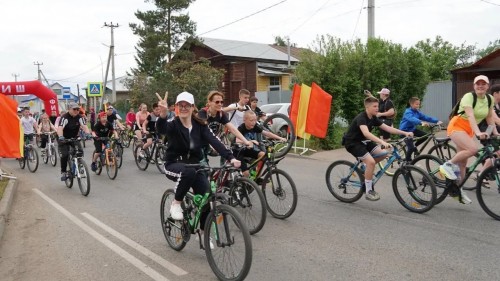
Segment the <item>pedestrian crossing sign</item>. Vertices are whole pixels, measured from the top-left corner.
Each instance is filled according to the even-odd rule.
[[[87,85],[87,96],[90,97],[99,97],[103,95],[103,90],[102,83],[98,82],[88,82]]]

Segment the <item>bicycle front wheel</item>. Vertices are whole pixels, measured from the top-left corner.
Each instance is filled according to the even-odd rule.
[[[488,215],[497,220],[500,220],[500,174],[498,169],[496,165],[488,168],[482,172],[479,178],[476,189],[476,193],[479,203],[482,208]]]
[[[134,156],[137,167],[141,170],[144,171],[148,168],[149,162],[148,152],[141,147],[142,146],[137,146],[135,150]]]
[[[412,161],[412,165],[422,169],[430,176],[434,183],[436,187],[436,200],[435,204],[438,204],[445,200],[448,194],[448,190],[446,187],[446,178],[440,173],[439,168],[443,163],[443,160],[433,155],[428,154],[424,154],[417,157]]]
[[[175,197],[175,191],[172,189],[167,189],[164,193],[161,200],[161,205],[160,212],[162,229],[166,240],[170,247],[175,250],[180,251],[185,247],[186,243],[184,239],[184,234],[188,231],[185,226],[181,221],[176,221],[170,218],[170,207]]]
[[[264,196],[256,183],[248,178],[240,177],[231,185],[229,193],[230,199],[229,205],[237,209],[241,215],[244,223],[246,224],[251,235],[252,235],[260,231],[264,226],[266,219],[266,205]]]
[[[263,123],[264,130],[266,130],[286,139],[287,141],[284,143],[277,143],[274,148],[274,153],[276,158],[282,157],[288,153],[292,147],[295,140],[295,129],[290,119],[286,115],[279,113],[275,113],[268,117]]]
[[[164,159],[166,159],[166,147],[162,146],[158,146],[156,149],[155,156],[155,162],[157,169],[161,172],[159,173],[164,174]]]
[[[394,194],[401,205],[410,211],[418,213],[423,213],[429,211],[434,206],[436,199],[436,187],[431,177],[423,170],[417,167],[410,165],[406,165],[395,171],[392,183]]]
[[[123,147],[121,145],[115,144],[115,145],[114,149],[113,149],[116,161],[117,168],[121,168],[123,161]]]
[[[326,174],[326,181],[328,189],[335,198],[343,202],[352,203],[358,200],[362,197],[364,190],[361,186],[364,181],[364,174],[360,169],[353,170],[354,164],[348,161],[341,160],[333,162],[327,169]]]
[[[33,173],[36,172],[37,169],[39,164],[39,156],[35,148],[33,147],[29,147],[31,148],[27,150],[27,164],[29,171]]]
[[[24,169],[26,165],[26,161],[25,156],[18,158],[18,162],[21,169]],[[25,152],[26,154],[26,149]]]
[[[389,176],[393,176],[396,170],[401,167],[401,162],[397,160],[393,161],[391,165],[384,171],[385,174]],[[406,146],[402,144],[398,146],[398,153],[401,157],[401,159],[405,159],[406,157]],[[382,169],[385,167],[390,156],[389,156],[384,159],[378,163],[379,168]]]
[[[88,170],[88,168],[84,160],[78,157],[77,161],[78,165],[77,168],[79,173],[79,177],[77,177],[78,184],[82,195],[87,197],[90,191],[90,176]]]
[[[238,211],[227,205],[221,204],[211,211],[206,221],[204,231],[204,239],[205,251],[209,265],[219,280],[244,280],[248,274],[250,270],[252,262],[252,246],[250,234]],[[213,244],[213,250],[210,245]]]
[[[110,152],[108,156],[108,162],[106,165],[106,170],[108,177],[112,180],[114,180],[116,178],[118,170],[117,161],[117,160],[113,152]]]
[[[296,187],[294,182],[290,175],[284,171],[279,169],[274,169],[264,177],[262,184],[262,189],[267,205],[268,212],[275,218],[284,219],[292,215],[296,208],[298,199]]]
[[[74,176],[72,172],[73,171],[72,166],[74,165],[74,161],[73,161],[72,157],[69,157],[68,159],[67,176],[65,181],[65,185],[69,188],[72,188],[73,184]]]

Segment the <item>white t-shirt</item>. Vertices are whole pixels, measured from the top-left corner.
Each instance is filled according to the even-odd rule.
[[[32,117],[30,116],[27,118],[23,116],[21,119],[21,123],[24,131],[24,134],[34,134],[35,132],[34,128],[34,124],[36,124],[36,120]]]
[[[243,124],[244,114],[245,111],[234,110],[228,112],[228,118],[230,121],[236,128]],[[249,106],[247,105],[243,106],[248,110],[251,110]],[[239,104],[235,103],[230,106],[238,106],[239,108]]]

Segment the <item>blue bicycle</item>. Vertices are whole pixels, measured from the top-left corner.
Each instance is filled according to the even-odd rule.
[[[374,159],[380,157],[387,155],[387,161],[385,165],[375,173],[373,180],[374,186],[384,174],[388,168],[393,167],[393,163],[400,167],[394,173],[392,181],[393,192],[401,205],[410,211],[418,213],[423,213],[429,211],[434,206],[436,199],[436,188],[433,179],[422,169],[406,163],[397,150],[404,138],[395,142],[391,151],[382,155],[374,155]],[[364,179],[364,164],[359,159],[354,163],[344,160],[334,161],[327,169],[326,174],[326,179],[327,187],[334,197],[343,202],[350,203],[355,202],[361,198],[365,192]]]

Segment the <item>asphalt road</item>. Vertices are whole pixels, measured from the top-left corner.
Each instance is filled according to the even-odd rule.
[[[472,192],[473,205],[464,206],[449,198],[426,214],[419,215],[409,212],[399,204],[392,193],[389,177],[384,177],[376,186],[382,198],[379,202],[369,202],[363,198],[352,205],[338,202],[327,190],[324,178],[329,161],[289,156],[279,166],[291,174],[298,188],[299,202],[295,213],[286,220],[273,219],[269,214],[263,230],[252,237],[253,249],[253,264],[247,280],[500,280],[498,265],[500,258],[500,222],[492,219],[483,212]],[[125,160],[116,180],[112,181],[104,174],[91,177],[92,188],[89,197],[83,197],[76,186],[69,190],[59,179],[59,169],[42,163],[35,174],[20,169],[15,160],[2,160],[3,166],[17,175],[20,182],[0,251],[0,280],[216,280],[208,264],[204,253],[193,238],[181,253],[170,249],[164,238],[160,225],[160,201],[164,190],[173,187],[174,183],[168,180],[152,165],[144,173],[135,166],[130,149],[126,149]],[[91,148],[86,148],[86,160],[90,158]],[[352,159],[340,152],[340,158]]]

